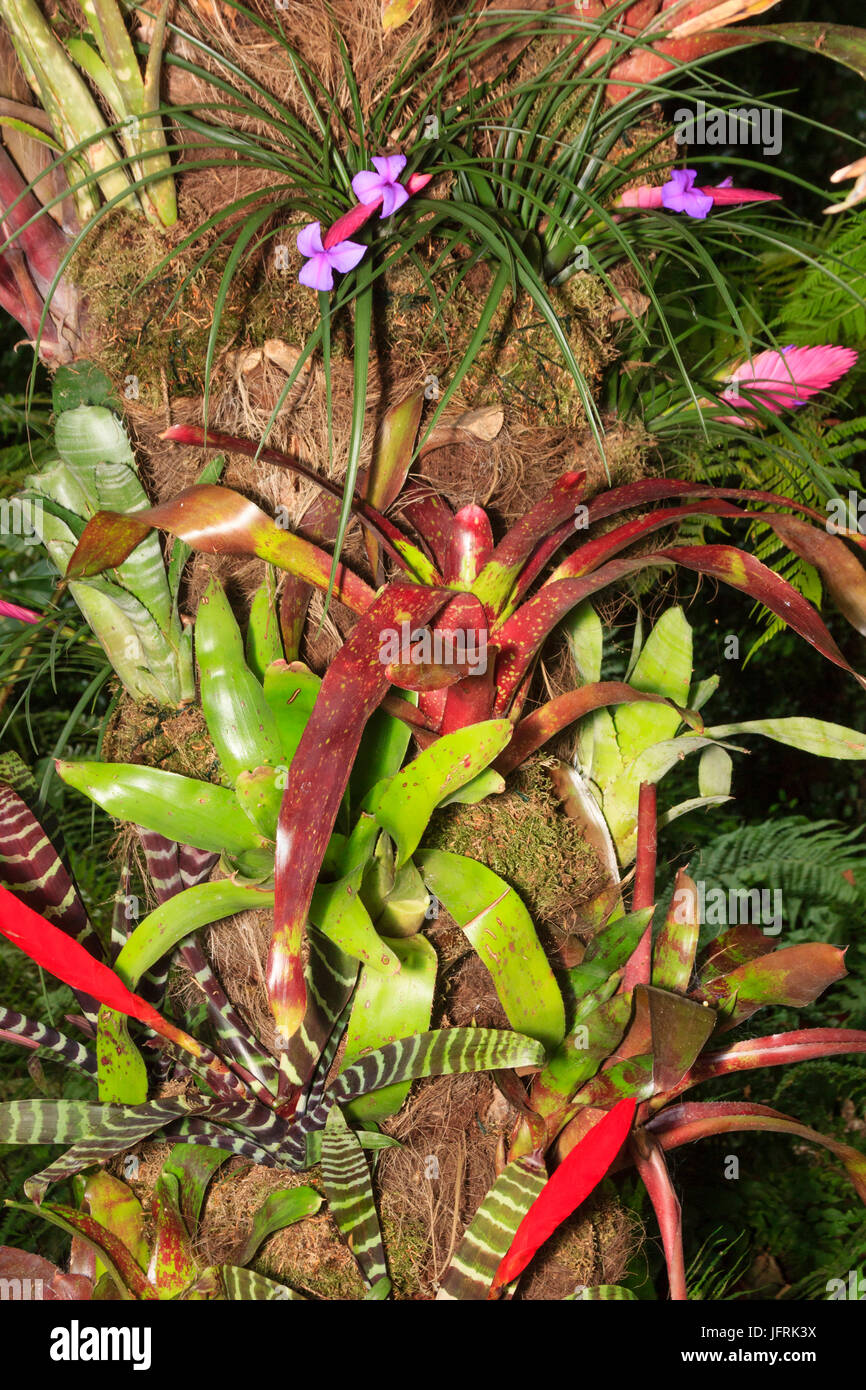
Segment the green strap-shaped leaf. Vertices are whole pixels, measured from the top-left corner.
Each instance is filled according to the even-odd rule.
[[[731,735],[757,733],[784,744],[819,756],[848,760],[863,760],[866,756],[866,733],[820,720],[796,716],[788,718],[749,721],[722,725],[704,731],[710,738],[725,738]]]
[[[372,1188],[369,1166],[360,1143],[348,1125],[338,1105],[334,1105],[328,1115],[322,1146],[321,1170],[330,1212],[335,1222],[347,1241],[367,1283],[372,1286],[387,1276],[385,1256]]]
[[[666,697],[682,707],[686,704],[692,675],[692,630],[679,606],[665,610],[645,642],[629,679],[629,684],[641,691]],[[649,746],[674,737],[681,720],[677,712],[669,707],[648,702],[617,706],[613,716],[619,747],[625,761],[630,762]]]
[[[129,988],[134,988],[143,975],[169,951],[194,930],[245,910],[272,907],[274,898],[273,891],[234,882],[229,878],[192,886],[175,895],[157,908],[139,923],[118,955],[114,968]]]
[[[220,1273],[227,1297],[231,1301],[306,1301],[304,1296],[289,1288],[251,1270],[224,1264],[220,1269]]]
[[[259,683],[263,684],[267,668],[274,662],[283,659],[283,650],[277,609],[275,576],[271,567],[267,566],[264,581],[255,594],[252,601],[244,648],[247,665]]]
[[[288,662],[276,659],[266,670],[264,676],[264,691],[266,700],[276,721],[282,752],[282,760],[286,765],[290,764],[310,717],[321,686],[321,679],[299,661]]]
[[[229,1154],[223,1150],[205,1148],[199,1145],[175,1144],[171,1148],[162,1168],[162,1175],[171,1175],[177,1180],[181,1215],[188,1231],[192,1234],[196,1231],[207,1188],[214,1174],[221,1165],[227,1161]]]
[[[310,920],[322,933],[347,954],[358,960],[373,973],[391,978],[399,974],[401,967],[401,960],[388,943],[377,933],[369,914],[359,895],[363,869],[359,868],[335,884],[319,884],[314,891],[310,908]]]
[[[677,874],[672,901],[664,923],[653,946],[653,962],[652,983],[659,988],[671,990],[683,994],[687,993],[694,968],[700,928],[697,885],[681,868]]]
[[[466,785],[498,755],[511,739],[512,725],[508,720],[487,720],[459,730],[440,738],[392,778],[375,808],[375,813],[380,825],[389,832],[397,847],[396,867],[401,867],[418,846],[435,807],[445,798]]]
[[[543,1189],[548,1177],[543,1167],[529,1158],[520,1158],[508,1164],[487,1194],[462,1238],[437,1294],[437,1300],[485,1300],[497,1270],[513,1241],[517,1228]]]
[[[57,762],[58,773],[67,784],[82,792],[114,818],[153,829],[168,839],[209,851],[234,855],[268,848],[268,843],[239,812],[234,794],[228,789],[165,771],[134,764],[86,762]]]
[[[390,978],[366,968],[362,971],[348,1026],[344,1067],[350,1066],[355,1060],[400,1038],[408,1038],[429,1028],[438,966],[438,957],[432,945],[421,934],[410,938],[392,940],[390,944],[399,963],[399,974]],[[355,1124],[367,1127],[397,1112],[405,1100],[411,1082],[406,1081],[379,1088],[355,1101],[348,1111]]]
[[[489,868],[462,855],[434,850],[422,850],[416,860],[428,887],[462,928],[491,975],[510,1024],[519,1032],[535,1037],[550,1050],[562,1041],[565,1031],[565,1012],[562,997],[528,912],[518,895]]]
[[[275,767],[280,764],[282,753],[277,725],[261,686],[246,663],[241,633],[221,583],[212,575],[198,608],[195,627],[195,652],[200,675],[202,708],[215,749],[227,778],[233,785],[239,774],[263,766]]]
[[[103,1005],[99,1010],[97,1029],[98,1089],[99,1100],[106,1102],[137,1105],[146,1102],[148,1090],[148,1078],[144,1060],[130,1035],[127,1017]]]
[[[611,918],[591,939],[582,962],[569,972],[569,982],[575,999],[579,1001],[589,992],[604,986],[610,975],[625,964],[636,947],[652,917],[653,909],[648,907],[621,917]]]
[[[275,842],[277,824],[285,781],[285,770],[266,766],[260,766],[252,770],[238,772],[235,783],[235,794],[239,804],[254,826],[267,840]]]
[[[251,1228],[231,1257],[237,1266],[246,1266],[252,1261],[262,1243],[271,1235],[317,1212],[322,1204],[322,1197],[312,1187],[300,1186],[271,1193],[254,1215]]]

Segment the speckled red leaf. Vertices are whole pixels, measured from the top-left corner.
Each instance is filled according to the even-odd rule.
[[[709,981],[695,995],[715,1006],[723,1006],[731,1002],[733,1011],[725,1018],[728,1027],[748,1018],[759,1009],[771,1005],[802,1007],[813,1002],[828,988],[847,974],[844,963],[845,951],[827,942],[799,943],[747,961],[728,974]]]
[[[275,924],[268,961],[268,996],[279,1032],[287,1042],[302,1024],[306,1000],[302,956],[303,932],[315,883],[367,719],[382,700],[389,686],[386,666],[380,658],[386,631],[400,631],[403,621],[413,626],[426,624],[451,596],[447,590],[431,589],[399,582],[391,584],[374,602],[331,663],[289,769],[288,783],[282,801],[277,834]]]
[[[430,489],[418,485],[403,493],[400,508],[431,555],[440,572],[444,572],[446,566],[453,519],[452,509],[444,499]]]
[[[472,589],[493,614],[500,612],[509,596],[524,566],[540,542],[563,525],[575,512],[575,508],[583,493],[586,475],[584,471],[570,471],[563,474],[544,497],[507,532],[478,576]]]
[[[794,1118],[759,1104],[736,1102],[688,1102],[668,1107],[650,1120],[645,1127],[654,1135],[661,1146],[666,1151],[706,1137],[732,1132],[763,1131],[786,1133],[825,1147],[842,1161],[861,1200],[866,1204],[866,1155],[859,1150],[801,1124]]]
[[[498,1268],[490,1292],[518,1278],[537,1251],[562,1222],[569,1217],[602,1180],[626,1139],[634,1119],[635,1101],[622,1100],[603,1118],[569,1154],[556,1170],[519,1225],[513,1242]]]
[[[111,1262],[129,1294],[135,1299],[154,1300],[158,1297],[156,1290],[149,1282],[133,1256],[120,1239],[89,1215],[66,1205],[54,1203],[43,1203],[40,1208],[41,1215],[66,1229],[76,1233],[91,1244]]]
[[[256,504],[231,489],[215,485],[199,485],[187,489],[165,503],[127,515],[106,511],[97,513],[87,524],[67,569],[67,578],[84,578],[118,566],[154,526],[167,531],[200,552],[211,554],[258,555],[320,589],[327,590],[332,566],[332,557],[311,543],[277,525]],[[373,600],[373,590],[341,564],[337,568],[335,594],[350,608],[363,613]]]
[[[814,607],[780,576],[745,551],[728,545],[677,546],[636,557],[612,560],[589,575],[547,583],[493,634],[500,649],[496,672],[497,694],[495,714],[506,712],[514,693],[547,635],[568,611],[591,593],[640,568],[673,562],[726,583],[759,601],[831,661],[853,675],[863,685],[866,681],[851,669]]]

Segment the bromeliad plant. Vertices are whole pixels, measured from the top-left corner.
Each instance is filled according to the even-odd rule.
[[[143,76],[123,11],[117,0],[81,0],[87,28],[62,37],[46,18],[36,0],[3,0],[0,13],[11,37],[25,76],[54,127],[54,141],[30,125],[24,131],[60,152],[82,223],[93,217],[99,205],[97,189],[109,205],[136,206],[158,227],[171,227],[177,219],[174,183],[159,109],[162,60],[169,0],[159,7]],[[114,116],[114,124],[108,127],[90,83]]]
[[[162,1166],[150,1202],[151,1233],[148,1240],[144,1208],[128,1185],[102,1169],[76,1182],[80,1195],[79,1206],[44,1202],[39,1206],[7,1201],[8,1205],[46,1220],[73,1236],[67,1271],[34,1254],[0,1246],[0,1276],[41,1280],[45,1300],[185,1300],[273,1298],[273,1282],[248,1268],[265,1238],[319,1211],[323,1198],[311,1187],[300,1186],[274,1191],[255,1212],[248,1233],[239,1239],[229,1258],[219,1265],[203,1266],[197,1252],[197,1240],[207,1189],[218,1168],[230,1157],[226,1151],[176,1144]],[[301,1299],[303,1295],[286,1290],[279,1297]]]
[[[110,383],[99,371],[84,363],[58,369],[53,382],[55,459],[39,472],[26,478],[25,501],[40,511],[40,537],[61,577],[67,577],[67,565],[88,519],[107,504],[137,511],[149,502],[139,479],[137,464],[124,426],[112,407],[116,405]],[[70,591],[124,686],[135,700],[150,699],[162,705],[178,705],[191,700],[195,694],[192,670],[191,637],[178,613],[178,591],[184,555],[178,550],[167,573],[158,542],[149,542],[111,576],[84,583],[69,578]],[[219,463],[210,474],[218,477]]]
[[[337,567],[318,545],[281,528],[253,503],[230,490],[213,486],[188,489],[177,498],[133,515],[102,513],[90,521],[70,562],[68,574],[82,579],[123,563],[155,525],[199,550],[254,554],[288,571],[291,577],[283,607],[286,628],[297,642],[311,586],[330,592],[359,615],[359,622],[327,672],[289,767],[277,825],[275,923],[268,976],[271,1002],[278,1028],[289,1039],[302,1027],[307,1000],[301,965],[303,936],[313,894],[366,723],[378,705],[411,724],[422,744],[491,719],[507,719],[512,732],[493,769],[503,776],[558,732],[595,708],[641,697],[625,683],[595,681],[523,715],[533,670],[546,636],[584,599],[644,569],[674,564],[728,583],[764,605],[839,667],[851,669],[811,604],[752,556],[729,545],[671,546],[622,557],[632,544],[697,514],[746,521],[754,515],[742,502],[763,503],[761,518],[795,554],[807,550],[847,618],[862,622],[866,585],[862,568],[842,539],[790,515],[793,510],[823,523],[821,514],[774,494],[740,489],[713,489],[674,479],[652,479],[605,492],[584,503],[582,473],[570,472],[495,546],[489,519],[476,505],[454,512],[433,491],[408,492],[401,513],[417,530],[417,544],[361,496],[353,504],[357,515],[395,566],[396,576],[377,593],[340,563]],[[569,538],[603,520],[659,502],[671,502],[587,539],[550,570],[549,566]],[[457,660],[437,664],[429,659],[438,639],[440,650],[486,652],[486,669],[471,673]],[[394,660],[391,637],[416,631],[427,637],[407,659]],[[263,449],[262,459],[317,477],[294,457]],[[418,692],[417,710],[388,698],[392,683]],[[208,437],[217,447],[255,454],[254,444],[220,435]],[[309,525],[315,536],[333,526],[335,509],[323,506]],[[174,426],[166,436],[187,443],[205,442],[201,430]],[[392,498],[398,491],[412,453],[407,449],[388,482]]]

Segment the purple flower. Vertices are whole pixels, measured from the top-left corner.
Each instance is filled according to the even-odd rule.
[[[406,189],[397,181],[407,163],[405,155],[391,155],[371,158],[376,171],[366,170],[359,173],[352,179],[352,189],[361,203],[368,205],[381,201],[382,205],[380,216],[386,219],[407,202],[409,195]]]
[[[696,219],[705,219],[713,206],[713,197],[693,187],[698,171],[686,169],[673,171],[669,182],[661,187],[662,205],[669,210],[684,213]]]
[[[297,236],[297,248],[308,260],[299,273],[299,283],[320,291],[330,291],[334,284],[333,269],[345,273],[354,268],[363,257],[367,248],[363,245],[349,240],[341,241],[325,250],[322,243],[320,222],[314,222],[302,229]]]

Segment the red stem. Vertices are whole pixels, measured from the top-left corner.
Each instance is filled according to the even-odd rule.
[[[653,906],[655,899],[655,879],[657,852],[657,801],[655,784],[641,783],[639,794],[636,869],[631,910],[636,911]],[[628,962],[625,969],[622,988],[623,992],[628,992],[637,984],[649,984],[651,973],[651,950],[652,926],[650,922]]]

